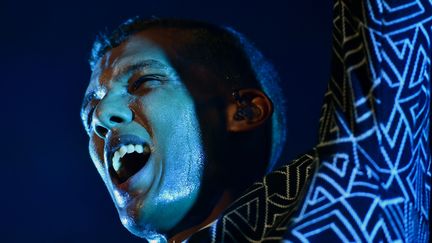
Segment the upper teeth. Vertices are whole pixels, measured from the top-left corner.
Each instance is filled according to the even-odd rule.
[[[121,165],[120,160],[125,154],[136,152],[137,153],[148,153],[150,152],[150,148],[148,146],[138,145],[128,144],[130,145],[124,145],[119,148],[114,154],[112,161],[113,163],[113,167],[116,172],[119,170]]]

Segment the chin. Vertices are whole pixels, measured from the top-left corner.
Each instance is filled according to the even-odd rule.
[[[131,216],[124,214],[126,215],[120,215],[120,220],[123,225],[129,232],[138,237],[143,238],[149,241],[162,242],[167,242],[166,238],[165,237],[160,231],[156,230],[154,226],[148,223],[144,222],[141,222],[144,220],[139,220],[135,217],[131,217]]]
[[[155,240],[165,238],[164,234],[173,228],[177,222],[173,220],[173,215],[169,208],[176,208],[176,204],[165,205],[165,204],[157,202],[154,197],[137,197],[127,202],[123,208],[117,206],[117,209],[121,222],[126,229],[136,236],[150,240]]]

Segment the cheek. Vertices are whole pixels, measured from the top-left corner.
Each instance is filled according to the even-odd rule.
[[[146,115],[154,132],[153,137],[156,147],[166,159],[180,163],[186,160],[193,162],[194,165],[199,159],[195,156],[202,157],[201,140],[200,131],[193,101],[186,90],[184,88],[178,87],[179,88],[164,89],[142,98],[145,109]],[[179,168],[187,165],[189,163],[183,163]]]
[[[174,130],[183,127],[183,129],[190,126],[192,121],[197,119],[196,118],[193,102],[186,90],[180,86],[176,88],[172,87],[170,88],[162,88],[151,93],[141,99],[141,101],[145,115],[153,129],[157,129],[159,133],[169,130]]]

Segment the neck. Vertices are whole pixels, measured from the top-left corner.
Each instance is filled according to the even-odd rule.
[[[197,225],[183,231],[175,235],[171,238],[170,237],[169,242],[171,242],[175,243],[184,241],[195,233],[199,231],[212,225],[212,224],[219,216],[226,207],[233,201],[229,192],[224,192],[224,193],[219,201],[213,209],[209,216],[201,223]]]

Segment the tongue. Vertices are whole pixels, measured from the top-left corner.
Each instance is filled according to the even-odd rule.
[[[117,173],[119,180],[120,183],[122,183],[128,179],[142,169],[145,165],[148,159],[149,155],[149,154],[138,153],[134,152],[129,154],[124,155],[120,162],[121,162],[121,166],[118,171]]]

